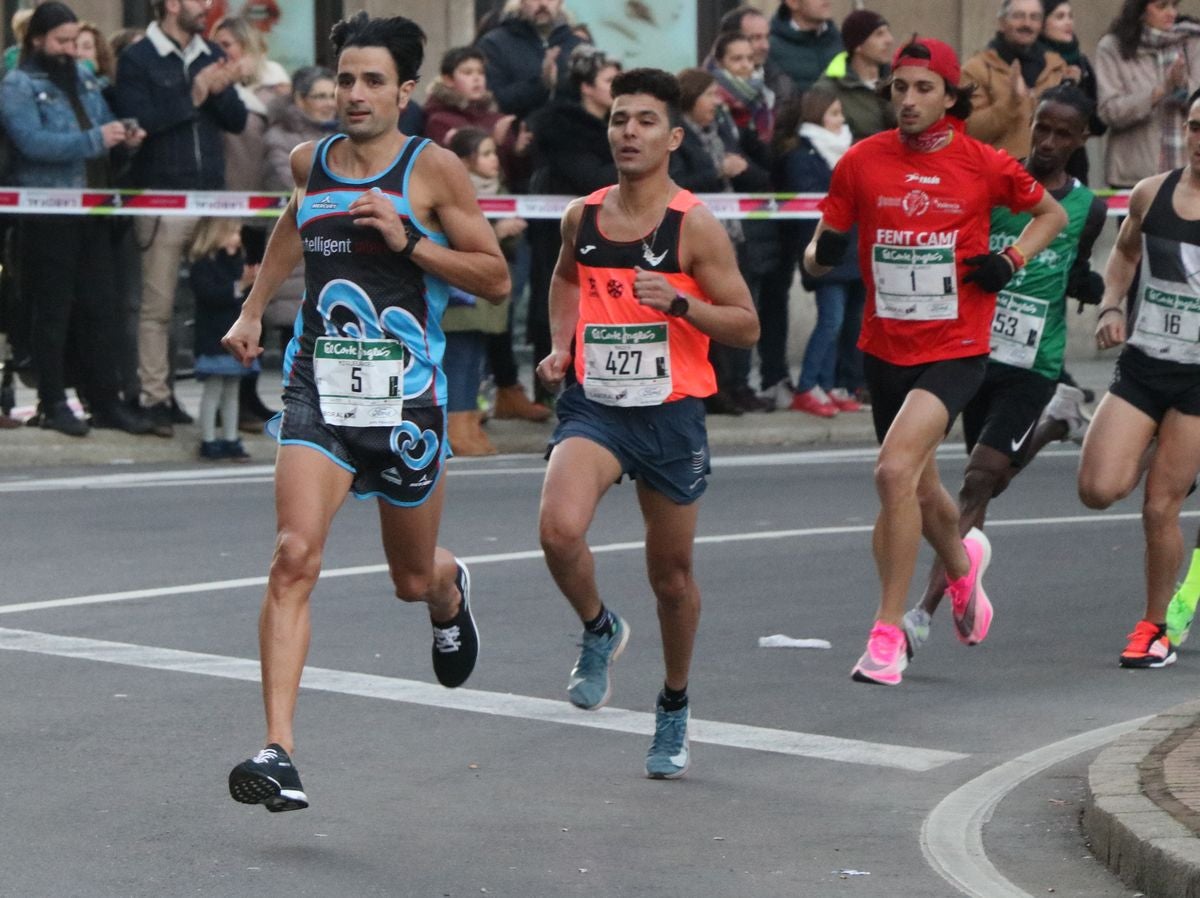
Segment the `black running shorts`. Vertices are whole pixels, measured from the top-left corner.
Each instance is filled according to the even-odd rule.
[[[1173,408],[1186,415],[1200,415],[1200,365],[1184,364],[1157,359],[1132,346],[1126,346],[1118,359],[1109,391],[1128,402],[1153,419],[1156,423],[1160,423],[1168,410]]]
[[[871,399],[873,421],[877,439],[881,444],[909,393],[918,389],[931,393],[939,399],[948,411],[947,431],[983,382],[988,356],[982,355],[907,366],[891,364],[868,353],[864,353],[864,375]]]
[[[968,452],[981,443],[1007,456],[1014,467],[1020,467],[1041,414],[1056,389],[1056,382],[1032,371],[989,360],[983,384],[963,409],[962,416],[964,435]]]

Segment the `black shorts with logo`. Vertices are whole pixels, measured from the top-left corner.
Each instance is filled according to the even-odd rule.
[[[398,506],[418,506],[427,499],[435,487],[450,453],[445,431],[446,421],[444,406],[403,407],[403,424],[378,427],[349,427],[328,424],[323,417],[316,388],[300,366],[296,366],[284,391],[284,407],[276,438],[281,445],[305,445],[320,451],[336,464],[354,474],[351,492],[359,499],[378,498]]]
[[[1186,415],[1200,415],[1200,365],[1178,363],[1155,358],[1132,346],[1126,346],[1119,356],[1109,390],[1152,418],[1156,423],[1160,423],[1168,410],[1173,408]]]
[[[983,384],[962,410],[964,436],[968,451],[972,451],[978,442],[1007,456],[1014,467],[1020,467],[1041,414],[1056,389],[1055,382],[1036,372],[989,360],[987,365]]]
[[[864,376],[871,398],[873,422],[877,438],[881,445],[910,391],[920,389],[931,393],[939,399],[948,411],[947,431],[983,382],[989,356],[983,355],[939,361],[909,366],[896,365],[864,352]]]

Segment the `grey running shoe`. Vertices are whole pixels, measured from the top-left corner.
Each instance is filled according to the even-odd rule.
[[[915,651],[923,646],[929,638],[932,618],[928,613],[918,606],[905,613],[902,623],[907,639],[907,653],[910,660]]]
[[[264,805],[272,813],[308,808],[308,802],[297,771],[288,754],[280,745],[273,743],[260,751],[256,756],[237,765],[229,774],[228,784],[231,797],[240,803]]]
[[[585,630],[582,638],[580,655],[570,675],[568,687],[568,697],[572,704],[586,710],[598,709],[607,703],[611,694],[610,667],[624,649],[629,639],[630,629],[627,623],[614,612],[609,611],[614,621],[612,633],[608,636],[596,635]]]
[[[687,728],[689,713],[689,706],[676,711],[667,711],[660,704],[656,709],[656,722],[655,735],[651,746],[647,754],[645,766],[647,777],[657,779],[673,779],[682,777],[688,769],[690,758]]]
[[[1092,417],[1091,413],[1083,407],[1084,395],[1083,390],[1059,382],[1053,396],[1048,403],[1043,413],[1045,418],[1065,422],[1068,426],[1067,440],[1081,445]]]

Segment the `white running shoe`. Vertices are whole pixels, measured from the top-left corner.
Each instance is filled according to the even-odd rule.
[[[909,610],[903,617],[902,624],[907,640],[907,653],[910,660],[916,650],[922,647],[929,640],[932,618],[924,609],[918,606]]]
[[[1084,395],[1082,390],[1063,383],[1059,383],[1043,414],[1045,418],[1065,422],[1068,426],[1068,433],[1066,439],[1081,445],[1092,417],[1092,413],[1083,407]]]

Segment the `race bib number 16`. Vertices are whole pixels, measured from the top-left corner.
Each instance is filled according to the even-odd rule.
[[[317,339],[314,351],[314,367],[322,414],[326,423],[349,427],[393,426],[402,423],[404,373],[407,353],[403,344],[394,340],[364,340],[324,337]]]

